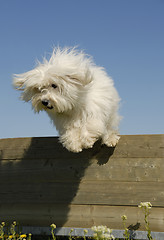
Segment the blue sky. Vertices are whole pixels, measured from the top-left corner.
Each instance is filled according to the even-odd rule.
[[[0,138],[44,136],[54,136],[57,134],[46,113],[34,114],[29,103],[25,103],[19,100],[20,93],[16,91],[12,88],[12,74],[25,72],[33,68],[37,59],[41,60],[44,55],[51,52],[53,47],[57,45],[64,46],[73,46],[77,45],[88,54],[92,55],[97,65],[104,67],[110,76],[114,79],[115,85],[119,93],[122,100],[121,102],[120,113],[123,117],[120,126],[120,134],[157,134],[164,133],[164,20],[164,0],[27,0],[1,0],[0,5],[0,86]]]

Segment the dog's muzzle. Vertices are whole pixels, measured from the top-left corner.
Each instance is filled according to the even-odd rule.
[[[50,105],[48,100],[42,100],[42,104],[49,109],[53,109],[53,106]]]

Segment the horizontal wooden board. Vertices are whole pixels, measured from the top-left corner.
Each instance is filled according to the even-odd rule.
[[[88,205],[57,205],[51,204],[47,205],[41,204],[31,204],[29,207],[25,204],[14,204],[8,205],[4,204],[0,206],[0,219],[7,222],[11,222],[16,219],[21,225],[28,226],[44,226],[48,227],[50,224],[55,223],[59,227],[61,226],[66,227],[70,227],[74,228],[78,227],[89,228],[96,225],[105,225],[113,229],[123,229],[121,216],[126,214],[127,218],[126,226],[132,229],[141,230],[145,230],[144,215],[142,211],[137,207],[110,206]],[[149,216],[150,227],[152,231],[163,231],[164,221],[164,208],[152,208],[151,211],[150,218]]]
[[[92,159],[89,161],[85,159],[75,160],[77,159],[70,159],[72,160],[64,159],[61,162],[61,159],[34,159],[30,161],[26,159],[24,160],[0,160],[0,181],[10,181],[10,179],[14,179],[15,182],[20,181],[31,181],[44,182],[49,181],[53,182],[58,181],[64,182],[65,181],[79,182],[85,180],[85,181],[90,180],[96,181],[100,180],[119,181],[154,182],[164,182],[164,158],[145,158],[144,160],[141,158],[111,158],[106,164],[99,165],[96,159]]]
[[[164,157],[164,135],[122,135],[118,144],[115,148],[108,148],[105,146],[101,147],[99,143],[95,144],[94,148],[86,150],[79,154],[69,152],[64,148],[62,146],[58,141],[58,137],[42,138],[27,138],[5,139],[0,139],[0,159],[22,159],[28,158],[26,159],[49,158],[61,158],[66,157],[69,159],[75,159],[86,158],[90,159],[95,156],[99,162],[103,161],[108,160],[111,155],[114,157],[126,157],[124,158],[131,157],[144,158],[153,157],[157,158]]]
[[[26,183],[21,181],[15,185],[14,179],[9,184],[5,184],[0,186],[0,203],[8,202],[19,203],[25,203],[29,204],[34,203],[43,203],[47,204],[52,203],[60,204],[58,203],[77,204],[89,204],[112,205],[122,205],[126,206],[129,205],[134,206],[138,205],[142,201],[149,201],[155,206],[164,206],[164,183],[152,182],[120,182],[98,181],[84,181],[79,184],[70,182],[46,182],[36,182]]]

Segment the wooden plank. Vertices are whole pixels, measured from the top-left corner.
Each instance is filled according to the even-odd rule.
[[[144,216],[141,210],[137,207],[133,207],[125,206],[127,207],[117,206],[110,206],[88,205],[57,205],[51,204],[47,205],[43,204],[31,204],[28,208],[26,204],[13,204],[9,205],[3,204],[0,208],[0,217],[3,221],[10,222],[16,219],[22,226],[50,226],[50,224],[55,223],[58,227],[62,226],[64,227],[79,228],[77,227],[89,228],[95,225],[106,225],[113,229],[123,229],[121,217],[123,215],[127,215],[127,227],[130,226],[135,228],[139,230],[145,230]],[[149,218],[151,231],[163,232],[164,218],[164,208],[152,208],[151,213]]]
[[[12,178],[12,181],[6,183],[0,187],[0,203],[6,202],[7,203],[13,202],[14,203],[43,203],[47,204],[50,203],[54,203],[58,204],[61,203],[84,204],[117,205],[122,205],[126,206],[129,205],[134,206],[138,205],[142,201],[149,201],[155,206],[159,206],[163,207],[164,201],[164,183],[150,182],[146,183],[142,182],[123,182],[95,181],[86,181],[80,183],[64,182],[46,182],[30,182],[20,181],[19,183],[15,184]],[[19,198],[21,194],[24,198]]]
[[[164,157],[164,135],[159,135],[122,135],[118,144],[115,148],[108,148],[105,146],[101,147],[99,143],[96,143],[93,149],[84,150],[83,152],[78,154],[69,152],[58,142],[58,138],[54,137],[46,138],[28,138],[6,139],[0,139],[0,159],[29,159],[51,158],[63,158],[67,156],[68,159],[76,159],[78,155],[78,159],[82,158],[86,158],[91,159],[89,158],[96,157],[100,162],[104,158],[110,157],[113,152],[113,157],[130,158],[128,157],[146,158],[153,157],[157,158]]]
[[[114,152],[115,156],[120,157],[134,157],[132,158],[138,157],[145,158],[152,157],[164,157],[164,135],[162,134],[158,135],[127,135],[121,136],[121,138]]]
[[[52,182],[59,181],[63,182],[66,181],[79,182],[84,180],[86,181],[90,180],[97,181],[102,180],[117,181],[117,182],[121,181],[152,182],[154,181],[159,182],[164,182],[164,158],[145,158],[143,161],[143,158],[112,158],[105,164],[99,165],[96,159],[92,159],[89,161],[86,159],[79,159],[81,160],[73,159],[38,159],[30,161],[26,160],[1,160],[0,163],[1,166],[0,171],[0,181],[10,181],[10,179],[14,179],[15,182],[24,181],[39,182],[45,182],[49,181]]]

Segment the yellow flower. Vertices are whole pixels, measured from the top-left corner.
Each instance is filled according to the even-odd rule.
[[[55,224],[51,224],[51,226],[49,226],[53,229],[56,229],[56,225]]]
[[[121,217],[123,221],[126,220],[127,220],[127,216],[126,215],[122,215]]]
[[[28,236],[26,234],[22,234],[21,236],[20,234],[20,238],[26,238]]]

